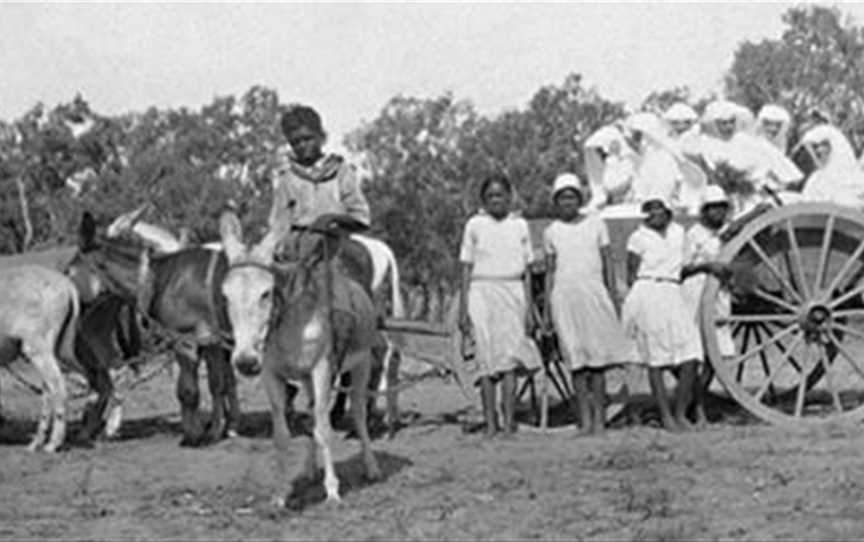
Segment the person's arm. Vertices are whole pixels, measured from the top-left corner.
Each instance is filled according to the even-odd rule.
[[[461,270],[460,276],[459,301],[459,318],[458,323],[460,331],[464,334],[470,334],[471,326],[470,318],[468,312],[468,292],[470,285],[471,276],[474,264],[463,262],[460,264]]]
[[[641,256],[636,253],[628,251],[627,256],[627,282],[628,288],[632,287],[636,280],[638,271],[641,261]]]
[[[460,267],[459,300],[458,326],[463,335],[468,335],[471,330],[471,324],[468,309],[468,297],[475,256],[476,236],[473,227],[473,222],[469,219],[465,226],[459,255]]]
[[[371,224],[371,214],[369,204],[364,195],[359,181],[353,168],[347,164],[343,164],[342,169],[339,175],[339,184],[340,200],[344,207],[346,214],[353,219],[354,223],[367,227]]]
[[[603,277],[603,281],[612,302],[616,311],[620,314],[621,303],[618,292],[614,263],[612,256],[611,246],[607,245],[599,247],[601,259]]]
[[[620,314],[620,299],[618,293],[617,281],[611,247],[611,241],[605,221],[599,218],[597,234],[597,244],[601,259],[602,277],[605,286],[616,311]]]
[[[544,303],[543,314],[544,318],[543,325],[545,333],[551,331],[553,325],[551,313],[551,293],[554,287],[554,280],[556,269],[557,258],[554,252],[547,251],[545,259],[544,290]]]

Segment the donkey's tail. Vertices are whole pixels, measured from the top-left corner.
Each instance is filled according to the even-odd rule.
[[[387,247],[387,258],[390,269],[391,287],[391,305],[392,317],[401,319],[405,317],[405,310],[400,288],[400,279],[397,261],[392,251]]]
[[[75,353],[75,343],[80,313],[80,301],[77,289],[72,285],[68,288],[69,304],[69,310],[63,327],[58,342],[57,354],[60,359],[74,366],[78,365]]]

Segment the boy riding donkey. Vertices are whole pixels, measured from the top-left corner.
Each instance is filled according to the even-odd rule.
[[[285,162],[277,169],[273,182],[273,206],[269,220],[271,229],[275,227],[274,221],[287,214],[281,212],[280,206],[292,207],[293,224],[275,252],[278,261],[301,261],[323,247],[322,257],[330,259],[349,277],[355,280],[373,297],[371,286],[373,269],[370,257],[364,246],[347,238],[349,234],[367,230],[370,224],[370,208],[353,168],[338,154],[325,154],[322,149],[326,139],[320,115],[310,106],[298,105],[291,108],[281,116],[281,128],[291,150]],[[337,426],[343,417],[346,395],[340,392],[331,413],[333,424]],[[379,359],[387,349],[386,341],[380,335],[374,348],[375,359]],[[377,383],[380,364],[373,364],[372,383]],[[346,389],[350,383],[350,374],[342,375],[341,386]],[[340,302],[330,295],[331,311]],[[291,403],[298,389],[291,386],[292,392],[287,401]]]

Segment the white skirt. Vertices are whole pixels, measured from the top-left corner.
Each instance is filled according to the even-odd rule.
[[[588,368],[602,368],[626,362],[633,362],[638,359],[635,347],[632,341],[624,335],[622,327],[605,287],[601,281],[584,278],[565,282],[557,277],[551,296],[551,312],[562,353],[573,371]]]
[[[471,282],[468,295],[468,311],[473,326],[476,343],[475,359],[476,363],[475,379],[486,376],[495,376],[501,373],[519,368],[534,369],[541,367],[541,360],[538,348],[532,339],[527,336],[524,324],[527,306],[522,282],[518,280],[488,280],[476,279]]]
[[[622,317],[625,333],[635,341],[642,363],[650,367],[664,367],[678,365],[688,361],[698,361],[703,357],[699,330],[694,319],[692,312],[686,304],[680,284],[673,282],[640,279],[636,281],[627,296],[622,311]]]

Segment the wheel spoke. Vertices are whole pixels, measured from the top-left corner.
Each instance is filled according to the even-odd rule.
[[[823,235],[823,239],[814,285],[813,292],[819,292],[823,285],[831,248],[830,244],[832,238],[835,219],[835,215],[831,214],[828,217]]]
[[[863,380],[864,378],[864,370],[858,364],[855,359],[842,344],[831,332],[827,334],[829,340],[835,347],[838,351],[847,361]]]
[[[765,350],[759,352],[761,364],[765,378],[770,376],[769,364],[767,358]],[[759,325],[753,327],[754,334],[757,342],[762,342],[762,336],[759,330]],[[769,391],[772,401],[776,401],[777,397],[776,390],[772,383],[769,387]]]
[[[791,218],[788,218],[785,222],[788,239],[794,262],[795,270],[793,276],[796,277],[800,286],[800,292],[806,299],[810,297],[809,287],[806,281],[802,256]]]
[[[754,348],[738,356],[731,361],[732,364],[741,364],[747,359],[757,354],[761,351],[783,339],[787,335],[791,334],[798,329],[797,323],[793,323],[785,328],[785,329],[777,333],[768,340],[760,344]]]
[[[845,317],[849,317],[864,316],[864,308],[859,308],[857,309],[844,309],[833,311],[832,314],[834,318]]]
[[[761,298],[787,310],[793,313],[796,313],[798,309],[793,305],[784,300],[773,295],[759,287],[752,290],[755,295]]]
[[[788,322],[796,320],[797,316],[795,314],[783,313],[781,314],[748,314],[732,315],[724,317],[719,317],[714,321],[718,324],[726,324],[734,322],[742,322],[760,324],[758,323],[773,322]],[[864,309],[862,309],[862,315],[864,315]]]
[[[803,302],[801,297],[771,260],[761,247],[752,237],[748,242],[749,246],[753,249],[769,270],[780,283],[799,303]]]
[[[801,373],[801,366],[797,362],[794,357],[789,356],[789,363],[794,367],[797,372]],[[775,346],[782,354],[786,354],[787,350],[780,341]],[[761,324],[767,334],[770,336],[772,332],[767,326],[766,324]]]
[[[830,325],[835,329],[839,330],[850,335],[852,335],[861,339],[864,339],[864,331],[862,331],[844,324],[834,322]]]
[[[830,296],[833,291],[839,287],[842,282],[843,277],[851,270],[853,265],[861,256],[864,251],[864,240],[862,240],[837,274],[833,279],[827,289],[827,294]]]
[[[816,364],[812,362],[811,356],[812,344],[805,344],[804,351],[804,371],[800,372],[801,377],[798,384],[795,407],[794,414],[795,418],[800,418],[802,414],[807,385],[808,378]]]
[[[827,350],[824,347],[820,346],[820,351],[819,362],[823,367],[826,384],[829,391],[832,397],[832,402],[837,412],[843,412],[842,402],[838,392],[834,384],[833,374],[831,369],[833,364],[829,363]]]
[[[765,393],[772,385],[777,376],[780,372],[787,359],[789,359],[794,351],[803,340],[803,334],[798,334],[790,345],[789,349],[779,360],[775,366],[773,371],[759,389],[754,397],[757,401],[761,401],[761,399]]]
[[[841,295],[841,296],[831,301],[828,305],[832,308],[836,307],[840,305],[855,296],[864,293],[864,284],[859,284],[858,286]]]
[[[748,325],[744,325],[744,335],[742,341],[741,353],[745,353],[749,345],[750,339],[751,334],[754,326]],[[744,363],[739,363],[736,373],[736,381],[740,383],[742,380],[744,368]]]

